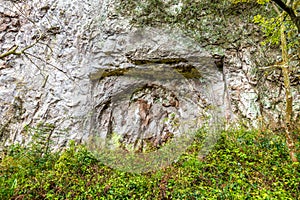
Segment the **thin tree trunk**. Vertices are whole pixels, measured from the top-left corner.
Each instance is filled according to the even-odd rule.
[[[289,73],[290,75],[289,65],[289,61],[287,49],[287,43],[285,33],[285,26],[282,22],[281,27],[281,45],[282,53],[283,65],[281,68],[283,73],[285,92],[286,103],[285,118],[285,130],[286,142],[290,152],[290,156],[293,162],[298,162],[298,160],[295,151],[295,147],[292,136],[291,135],[291,122],[293,111],[293,98],[291,89],[290,80]]]

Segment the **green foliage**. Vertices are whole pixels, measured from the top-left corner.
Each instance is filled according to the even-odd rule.
[[[258,4],[262,4],[262,5],[267,3],[271,0],[231,0],[231,2],[236,4],[237,3],[242,3],[257,2]]]
[[[51,124],[48,124],[40,123],[35,127],[31,127],[27,126],[23,129],[27,132],[25,133],[28,134],[32,136],[32,139],[29,144],[29,148],[31,149],[31,153],[33,153],[35,157],[41,157],[41,158],[48,155],[51,150],[50,147],[53,143],[52,142],[53,132],[55,128],[55,126]]]
[[[296,26],[292,21],[288,15],[286,13],[271,15],[264,12],[261,12],[261,13],[254,16],[253,21],[255,23],[259,25],[265,37],[265,40],[261,43],[264,45],[279,45],[281,40],[280,37],[280,26],[283,25],[286,27],[286,34],[285,32],[288,42],[288,47],[290,50],[290,52],[295,51],[299,48],[300,43],[299,45],[298,31]],[[266,7],[272,7],[270,0],[256,0],[257,3],[262,5],[266,5]],[[249,2],[252,0],[231,0],[233,1],[231,2],[236,4],[241,3]],[[275,4],[273,4],[273,9],[277,9]],[[278,11],[280,10],[279,8]]]
[[[287,28],[285,33],[287,38],[288,44],[288,48],[290,53],[293,53],[293,51],[296,51],[300,44],[299,45],[299,40],[297,34],[297,29],[295,25],[289,20],[282,21],[282,16],[278,15],[274,17],[266,17],[259,14],[255,16],[254,15],[253,22],[257,24],[261,27],[261,31],[264,33],[265,39],[262,43],[264,45],[279,45],[281,41],[280,26],[283,25]]]
[[[269,43],[272,44],[279,45],[280,43],[280,25],[281,25],[279,17],[273,18],[275,17],[269,18],[263,17],[263,16],[259,14],[255,16],[254,15],[253,22],[259,24],[261,27],[262,32],[263,32],[266,37],[266,40],[263,41],[262,44],[265,45]]]
[[[42,146],[32,146],[26,147],[19,145],[13,145],[6,149],[5,154],[0,162],[0,199],[172,199],[248,199],[252,198],[263,199],[296,199],[300,197],[300,190],[299,186],[300,176],[299,163],[291,163],[283,135],[277,133],[242,130],[232,130],[222,133],[221,137],[213,150],[204,158],[199,158],[198,153],[201,148],[204,133],[199,132],[194,142],[187,151],[179,160],[168,167],[144,174],[132,174],[112,169],[98,162],[94,155],[83,146],[70,142],[69,147],[59,153],[49,153],[42,159],[35,151],[39,148],[41,153],[47,150]]]

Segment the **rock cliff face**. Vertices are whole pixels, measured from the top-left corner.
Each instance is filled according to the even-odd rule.
[[[13,51],[13,54],[0,60],[0,115],[1,119],[0,138],[2,145],[17,142],[28,142],[32,135],[25,129],[41,123],[54,124],[53,136],[58,147],[71,139],[84,142],[95,136],[107,143],[116,135],[121,143],[142,151],[148,145],[158,148],[169,139],[189,131],[198,129],[206,123],[211,125],[224,120],[228,122],[237,119],[246,119],[254,122],[263,114],[280,119],[282,103],[273,109],[268,97],[262,96],[259,89],[259,82],[252,74],[254,63],[252,52],[256,50],[253,46],[243,47],[237,51],[225,50],[225,57],[215,55],[183,34],[181,30],[131,27],[127,19],[115,15],[114,1],[104,0],[91,1],[87,0],[7,1],[0,0],[0,53]],[[295,89],[295,102],[296,114],[299,110],[299,84]],[[281,95],[279,91],[273,95]]]

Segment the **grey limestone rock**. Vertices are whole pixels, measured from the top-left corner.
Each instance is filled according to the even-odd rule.
[[[11,55],[0,60],[0,140],[2,145],[17,142],[29,143],[31,136],[23,127],[35,126],[41,122],[55,125],[54,133],[57,147],[72,139],[85,142],[95,135],[107,143],[115,137],[128,148],[132,147],[141,150],[149,143],[158,148],[169,138],[178,136],[189,130],[195,130],[207,123],[213,123],[212,118],[230,121],[235,119],[244,118],[254,122],[262,113],[259,93],[251,77],[252,57],[250,48],[244,48],[242,52],[226,51],[224,62],[190,38],[186,37],[180,30],[166,28],[160,29],[147,27],[141,28],[131,26],[127,19],[117,16],[114,12],[114,1],[110,0],[51,0],[41,1],[37,0],[16,2],[0,0],[0,52],[6,52],[17,46],[17,53],[25,49],[21,55]]]

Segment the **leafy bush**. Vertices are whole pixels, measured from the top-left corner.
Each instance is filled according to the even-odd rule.
[[[284,136],[275,133],[243,130],[231,130],[222,133],[221,137],[213,150],[204,158],[197,156],[201,147],[203,138],[200,133],[185,154],[181,156],[179,160],[168,167],[144,174],[132,174],[112,169],[98,162],[94,155],[83,146],[70,142],[69,147],[59,153],[36,154],[37,146],[32,145],[27,147],[16,144],[7,148],[0,163],[0,199],[172,199],[248,199],[252,198],[265,199],[296,199],[300,197],[300,172],[299,163],[292,163],[289,157]],[[41,145],[39,152],[46,151],[45,146]]]

